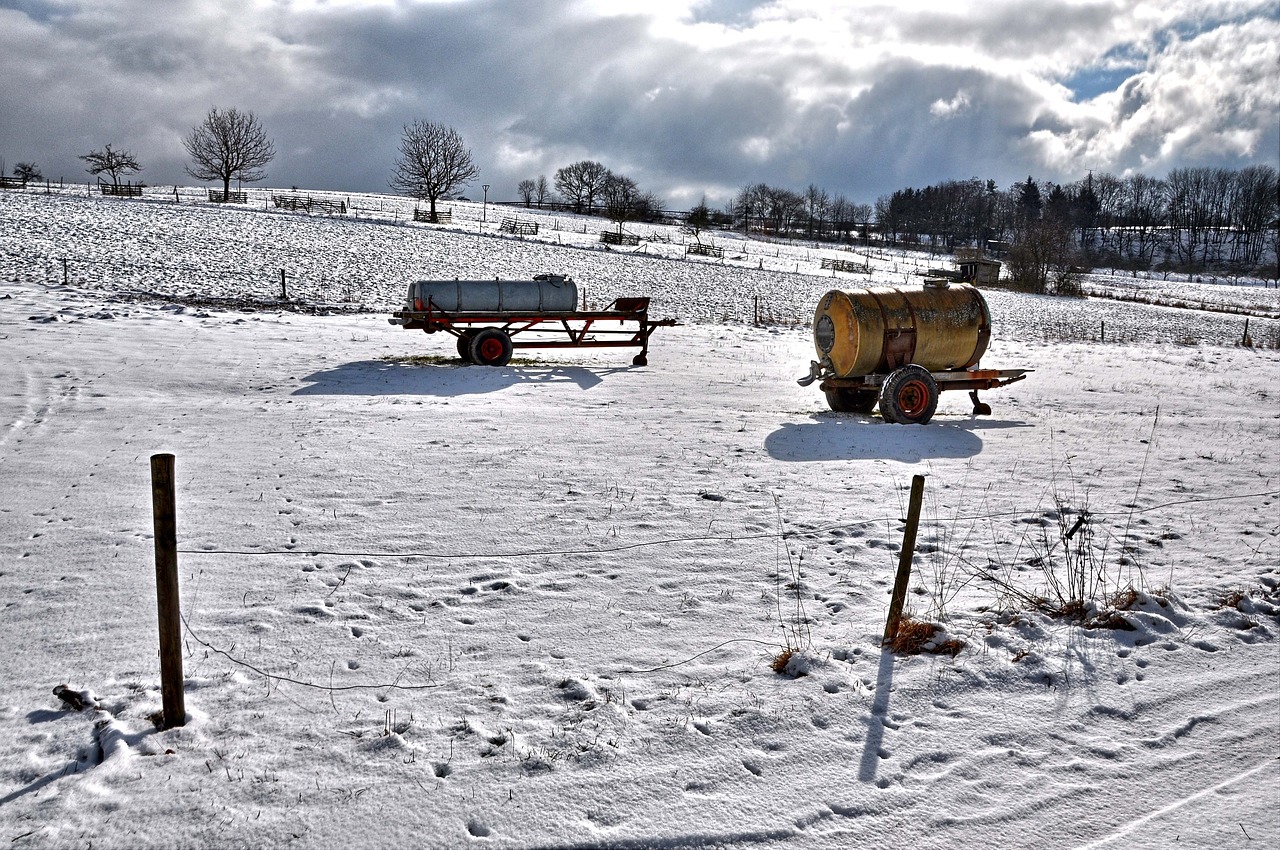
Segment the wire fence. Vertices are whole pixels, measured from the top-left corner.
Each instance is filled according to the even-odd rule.
[[[733,535],[696,535],[665,538],[599,547],[579,547],[552,549],[458,552],[448,553],[425,551],[360,551],[301,546],[287,549],[221,549],[209,547],[177,549],[180,554],[202,556],[229,555],[254,557],[271,556],[340,557],[353,558],[463,560],[497,560],[560,556],[603,555],[654,547],[685,545],[695,543],[741,543],[764,540],[782,540],[818,537],[837,531],[905,521],[902,517],[884,517],[831,524],[811,529],[745,533]],[[1280,490],[1217,497],[1181,499],[1150,506],[1103,511],[1089,510],[1092,517],[1133,516],[1160,511],[1179,506],[1263,498],[1280,497]],[[949,517],[933,517],[928,524],[936,525],[970,523],[1028,516],[1024,509],[974,514],[959,514]]]

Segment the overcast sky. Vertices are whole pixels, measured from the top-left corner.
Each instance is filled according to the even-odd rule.
[[[1275,0],[775,0],[0,0],[0,154],[10,172],[17,162],[34,161],[48,178],[88,179],[77,156],[108,142],[137,155],[150,185],[196,182],[184,174],[183,136],[215,105],[254,112],[277,145],[265,186],[385,191],[404,124],[420,119],[449,124],[464,137],[482,174],[467,194],[514,200],[518,181],[592,158],[654,192],[671,208],[688,208],[703,195],[719,207],[742,185],[760,181],[801,191],[811,183],[864,204],[897,189],[977,176],[1006,187],[1021,178],[1073,182],[1091,170],[1162,177],[1178,166],[1280,165],[1280,3]]]

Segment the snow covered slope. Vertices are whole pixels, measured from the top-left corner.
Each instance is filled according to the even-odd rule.
[[[13,847],[111,846],[738,847],[1137,848],[1266,846],[1280,840],[1280,643],[1280,413],[1275,388],[1280,352],[1236,347],[1241,316],[990,293],[998,330],[985,366],[1035,368],[1027,381],[984,395],[995,413],[976,419],[964,394],[944,394],[935,422],[919,428],[829,412],[816,389],[797,386],[813,350],[804,322],[821,291],[855,281],[808,274],[804,247],[742,243],[742,262],[687,262],[663,242],[640,254],[601,251],[589,236],[512,240],[461,222],[453,229],[169,204],[0,193],[0,813],[0,835]],[[449,341],[388,326],[385,316],[413,277],[540,272],[566,270],[597,298],[646,294],[687,325],[656,332],[645,369],[625,351],[535,352],[498,369],[458,364]],[[176,454],[188,725],[158,732],[148,718],[160,707],[148,456]],[[910,610],[965,646],[956,654],[897,655],[879,647],[912,475],[927,476]],[[1032,604],[1077,563],[1107,627],[1088,628]],[[872,282],[902,285],[905,256],[884,258]],[[51,691],[64,682],[98,707],[71,711]],[[277,305],[280,267],[307,313]],[[757,294],[781,322],[749,326]],[[255,309],[196,302],[213,297],[260,301]],[[770,668],[785,646],[797,651],[786,674]]]

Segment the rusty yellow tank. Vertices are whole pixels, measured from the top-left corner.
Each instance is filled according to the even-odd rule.
[[[839,378],[888,373],[911,362],[933,372],[968,368],[978,363],[990,341],[990,311],[980,291],[969,285],[930,281],[916,289],[883,288],[828,292],[819,302],[814,319],[814,340],[819,360]]]

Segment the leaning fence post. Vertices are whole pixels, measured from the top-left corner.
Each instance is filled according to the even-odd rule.
[[[908,512],[896,578],[892,594],[889,613],[883,638],[885,644],[896,638],[909,580],[920,514],[925,479],[923,475],[914,475],[912,482]]]
[[[151,457],[151,464],[157,597],[163,712],[163,728],[167,729],[184,725],[186,716],[183,683],[180,610],[177,563],[176,518],[176,502],[174,490],[174,454],[158,454]]]

